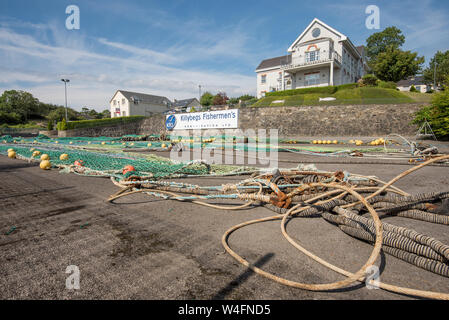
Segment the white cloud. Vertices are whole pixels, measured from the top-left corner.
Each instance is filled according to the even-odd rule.
[[[118,89],[123,89],[166,96],[171,99],[179,99],[197,96],[199,83],[205,90],[216,91],[222,90],[231,96],[249,93],[255,94],[255,76],[222,72],[212,72],[198,68],[186,68],[179,64],[175,66],[166,66],[167,61],[174,64],[180,59],[171,53],[164,53],[115,42],[100,38],[100,43],[109,47],[113,47],[130,54],[124,58],[120,53],[114,54],[109,51],[101,52],[96,39],[80,36],[74,41],[64,40],[63,31],[50,27],[54,44],[41,39],[37,36],[22,34],[8,28],[0,28],[0,76],[3,80],[0,85],[4,89],[20,89],[29,91],[42,101],[61,104],[64,100],[62,85],[60,81],[61,76],[69,78],[69,104],[77,109],[87,106],[101,110],[107,105],[112,94]],[[211,54],[219,54],[225,48],[219,42]],[[193,59],[195,52],[182,56],[182,60]],[[20,86],[24,81],[30,84]]]

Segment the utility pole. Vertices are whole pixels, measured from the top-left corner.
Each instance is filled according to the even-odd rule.
[[[61,79],[62,83],[63,81],[65,85],[65,116],[66,122],[68,122],[68,118],[67,103],[67,83],[71,81],[68,79]]]
[[[201,85],[197,86],[199,87],[199,100],[201,100]]]

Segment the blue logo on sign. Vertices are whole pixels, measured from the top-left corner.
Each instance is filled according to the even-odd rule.
[[[170,115],[166,120],[166,123],[165,123],[167,130],[173,130],[176,124],[176,117],[174,115]]]

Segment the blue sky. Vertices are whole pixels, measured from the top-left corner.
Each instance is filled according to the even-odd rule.
[[[0,5],[0,91],[12,89],[28,90],[43,102],[64,104],[64,92],[61,76],[71,79],[68,91],[69,105],[79,110],[84,106],[93,107],[99,111],[108,107],[109,100],[117,89],[149,93],[180,99],[198,96],[198,85],[211,92],[224,91],[231,97],[247,93],[255,95],[256,87],[255,69],[262,59],[286,54],[287,49],[308,24],[316,17],[348,36],[356,46],[364,44],[367,37],[378,30],[368,30],[365,26],[367,5],[376,4],[380,9],[380,29],[393,25],[399,27],[406,36],[405,49],[416,51],[426,57],[426,65],[436,51],[449,51],[449,2],[428,0],[414,1],[366,1],[362,0],[324,1],[207,0],[203,1],[170,0],[160,1],[139,0],[117,1],[13,0],[1,0]],[[68,4],[80,7],[80,30],[67,30],[65,26],[67,15],[65,11]]]

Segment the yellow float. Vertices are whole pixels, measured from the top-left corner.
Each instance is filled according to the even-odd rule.
[[[49,170],[51,168],[51,164],[50,161],[46,160],[42,160],[44,161],[41,161],[40,166],[41,169],[45,170]]]

